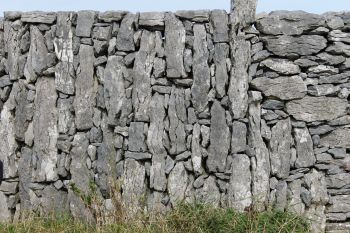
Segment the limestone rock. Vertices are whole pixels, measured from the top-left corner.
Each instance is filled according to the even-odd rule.
[[[258,89],[256,90],[262,91],[265,96],[271,97],[276,97],[282,100],[286,100],[299,99],[303,98],[306,94],[307,90],[306,86],[301,77],[297,76],[278,77],[273,79],[264,77],[254,79],[251,83],[252,87]]]
[[[169,175],[168,182],[168,186],[167,186],[169,194],[171,204],[174,206],[184,200],[185,196],[185,194],[189,180],[189,178],[186,170],[184,166],[183,162],[178,162],[175,166]]]
[[[123,18],[128,12],[126,11],[106,11],[104,12],[100,12],[98,16],[99,20],[100,20],[107,23],[116,22],[120,22]]]
[[[350,210],[350,195],[335,195],[337,196],[333,196],[329,199],[332,204],[327,210],[330,213],[348,213]]]
[[[106,67],[104,71],[104,93],[105,105],[107,110],[108,116],[108,124],[113,125],[125,126],[127,122],[129,115],[132,110],[131,101],[126,96],[126,89],[125,91],[123,72],[125,68],[123,62],[123,58],[118,56],[110,56],[107,63]]]
[[[56,39],[54,40],[54,44],[56,56],[60,62],[57,64],[55,74],[55,81],[57,90],[63,93],[70,95],[74,94],[75,90],[74,76],[73,57],[74,57],[73,52],[73,34],[71,26],[72,22],[72,17],[73,17],[71,13],[67,12],[68,13],[58,13],[57,20]]]
[[[77,20],[76,33],[75,31],[76,36],[83,37],[90,37],[92,28],[96,15],[96,13],[92,11],[79,11],[77,14]]]
[[[225,109],[221,106],[219,102],[215,101],[212,107],[211,112],[211,120],[210,139],[209,152],[209,156],[207,160],[207,166],[210,172],[224,172],[226,166],[226,162],[230,145],[230,131],[227,125],[225,115]]]
[[[165,117],[164,101],[164,97],[156,93],[152,98],[150,105],[150,125],[148,131],[147,140],[147,144],[149,149],[152,154],[152,164],[150,172],[150,187],[158,191],[166,191],[166,186],[165,163],[165,158],[167,154],[163,144],[164,119]]]
[[[123,200],[128,206],[128,211],[131,216],[137,213],[141,207],[140,199],[145,195],[146,188],[145,183],[145,167],[137,161],[130,159],[126,159],[124,165],[123,183],[122,187],[123,191],[122,196]]]
[[[272,129],[272,136],[270,142],[270,149],[271,169],[271,173],[279,178],[288,178],[290,169],[291,149],[291,123],[289,117],[288,119],[279,121]]]
[[[350,129],[344,128],[340,128],[333,131],[329,134],[321,138],[320,143],[321,146],[334,147],[350,148],[350,142],[349,144],[350,136]]]
[[[221,98],[225,96],[226,94],[226,90],[228,83],[228,74],[227,69],[226,60],[229,54],[229,47],[227,44],[221,43],[217,43],[219,44],[215,44],[215,49],[214,60],[216,68],[215,75],[215,84],[217,95]]]
[[[176,11],[175,14],[177,16],[180,18],[190,20],[196,22],[202,23],[204,22],[208,22],[209,20],[209,13],[211,13],[207,10],[178,10],[180,11]]]
[[[309,122],[327,120],[333,120],[339,117],[346,115],[346,109],[348,105],[346,100],[330,97],[311,97],[307,96],[302,99],[298,100],[294,100],[287,103],[286,108],[288,114],[292,115],[295,119],[304,121]]]
[[[196,196],[196,201],[199,203],[207,204],[211,205],[215,207],[219,207],[220,205],[220,193],[219,189],[216,184],[216,180],[214,176],[209,176],[204,182],[203,186],[199,189],[196,189],[195,198]]]
[[[33,120],[34,136],[34,145],[33,150],[37,157],[37,164],[34,166],[38,169],[35,172],[35,181],[39,182],[52,181],[56,181],[58,178],[56,166],[57,162],[57,149],[56,145],[58,137],[58,111],[56,107],[57,96],[54,79],[46,77],[42,77],[36,81],[36,95],[34,103],[35,107]]]
[[[96,94],[97,90],[96,85],[94,78],[94,68],[93,64],[94,62],[94,58],[93,47],[86,45],[81,45],[79,53],[80,61],[80,72],[77,73],[77,78],[75,82],[76,95],[74,101],[75,118],[75,122],[77,129],[83,130],[90,129],[93,125],[92,119],[93,117],[93,111],[94,101]]]
[[[39,75],[41,75],[47,66],[48,54],[48,50],[46,46],[44,36],[43,36],[38,28],[34,26],[31,26],[30,29],[31,44],[24,71],[24,74],[28,82],[32,82],[36,80]]]
[[[164,27],[165,13],[161,12],[143,12],[145,13],[140,13],[139,21],[139,25],[142,27],[158,29],[163,29]]]
[[[307,13],[303,11],[272,11],[268,16],[258,20],[257,23],[257,29],[261,32],[265,34],[278,35],[300,35],[305,32],[310,31],[319,27],[324,26],[326,20],[321,16],[315,14]]]
[[[296,142],[297,158],[295,164],[296,168],[305,167],[310,167],[315,164],[316,160],[313,150],[313,143],[311,137],[307,128],[294,128],[295,144]]]
[[[302,201],[301,196],[301,187],[302,181],[299,179],[292,181],[288,186],[288,198],[289,202],[288,203],[287,210],[291,212],[296,214],[301,215],[303,214],[305,210],[305,206]]]
[[[140,49],[136,55],[134,65],[133,72],[134,78],[133,76],[134,87],[132,93],[132,101],[134,109],[136,121],[149,121],[149,106],[151,99],[151,80],[150,78],[154,60],[155,56],[155,33],[144,30],[142,34],[141,40],[141,44]]]
[[[166,13],[165,18],[165,53],[167,54],[166,58],[167,68],[167,77],[173,78],[188,77],[184,69],[183,58],[185,47],[185,29],[182,22],[176,18],[173,13]]]
[[[245,123],[237,121],[234,121],[232,124],[232,129],[231,148],[231,153],[236,153],[243,152],[246,150],[247,144],[247,127]]]
[[[201,174],[203,171],[202,163],[203,157],[202,152],[202,148],[200,144],[200,130],[201,128],[199,124],[197,123],[196,123],[193,128],[192,135],[191,149],[192,149],[191,157],[192,161],[193,169],[196,174]]]
[[[263,37],[262,40],[266,43],[267,49],[277,56],[286,57],[294,57],[302,55],[311,55],[319,52],[327,47],[327,41],[324,37],[317,35],[303,35],[299,37],[295,37],[284,35],[280,36],[274,37]]]
[[[228,207],[233,208],[238,211],[243,212],[252,205],[251,183],[250,160],[248,156],[243,154],[236,154],[233,155],[231,171],[232,171],[230,178],[227,195],[228,195]]]
[[[170,154],[178,155],[186,150],[186,136],[185,132],[186,114],[186,109],[184,103],[185,94],[183,89],[173,88],[170,96],[168,110],[168,115],[170,123],[169,134],[170,141],[171,143]]]
[[[298,65],[297,65],[292,62],[285,59],[269,59],[262,61],[260,64],[283,75],[291,75],[300,73],[301,71]]]
[[[231,72],[229,87],[228,91],[228,95],[230,102],[230,109],[233,115],[233,118],[236,119],[244,118],[247,112],[248,108],[248,94],[247,94],[249,86],[248,82],[249,78],[248,71],[248,65],[250,62],[250,43],[246,41],[242,35],[238,35],[235,39],[234,47],[231,50],[231,57],[233,62]]]
[[[123,19],[118,33],[116,46],[118,50],[127,52],[130,51],[135,51],[134,36],[135,31],[134,26],[135,23],[138,17],[134,14],[128,13]]]
[[[267,203],[270,189],[269,187],[270,165],[269,152],[265,144],[261,135],[261,106],[258,98],[252,98],[252,101],[249,106],[248,119],[249,126],[248,129],[248,144],[250,148],[254,151],[254,156],[251,160],[252,168],[252,190],[253,202],[254,208],[261,211],[264,210]],[[254,96],[258,94],[254,92],[250,94],[254,97]]]
[[[191,88],[192,100],[194,108],[199,112],[201,112],[207,107],[208,103],[208,96],[210,85],[210,71],[208,63],[209,54],[205,28],[203,25],[195,24],[193,29],[195,38],[194,42],[193,67],[193,84]]]
[[[223,10],[213,10],[212,12],[211,10],[210,21],[213,28],[213,41],[216,43],[227,42],[229,41],[229,37],[228,32],[229,31],[228,24],[228,14]]]
[[[56,13],[52,12],[32,11],[34,12],[23,12],[21,16],[21,20],[22,22],[31,23],[36,23],[49,24],[53,24],[56,19]]]
[[[128,147],[129,151],[138,152],[142,152],[146,151],[145,139],[144,130],[144,123],[140,122],[132,122],[130,123],[129,132],[129,145]]]

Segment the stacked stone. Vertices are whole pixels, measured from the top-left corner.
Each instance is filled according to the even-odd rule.
[[[270,204],[283,211],[289,211],[306,216],[314,221],[313,232],[324,232],[327,222],[328,231],[348,225],[334,223],[345,222],[349,219],[349,187],[350,183],[349,164],[350,158],[348,153],[350,136],[348,103],[349,91],[349,55],[347,51],[350,45],[350,34],[346,32],[350,22],[348,13],[328,13],[324,15],[311,14],[300,11],[295,12],[277,11],[261,17],[256,21],[256,27],[260,34],[259,38],[253,41],[252,52],[252,64],[250,68],[250,88],[262,93],[261,106],[261,119],[260,123],[261,135],[270,155],[270,163],[265,165],[270,167],[270,194],[269,198]]]
[[[250,42],[245,39],[246,29],[236,22],[239,28],[239,35],[231,36],[229,15],[223,10],[208,11],[204,10],[157,13],[133,13],[118,11],[100,13],[91,11],[47,13],[43,12],[6,12],[0,28],[0,83],[1,91],[0,158],[4,165],[4,179],[0,186],[1,221],[16,220],[22,215],[31,211],[38,211],[46,215],[52,211],[69,212],[77,217],[93,220],[92,214],[76,191],[88,195],[92,181],[98,186],[97,195],[105,200],[106,208],[111,207],[111,192],[117,179],[122,180],[122,198],[131,214],[143,207],[154,212],[165,212],[181,201],[210,203],[215,206],[234,207],[241,211],[250,208],[252,202],[250,164],[250,159],[246,153],[247,148],[248,70],[250,55]],[[232,63],[231,56],[236,58]]]

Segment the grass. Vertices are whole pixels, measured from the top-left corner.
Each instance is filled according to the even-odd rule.
[[[96,233],[156,233],[231,233],[280,233],[286,233],[293,232],[300,233],[309,232],[309,225],[307,220],[292,214],[273,211],[268,211],[261,213],[248,212],[244,213],[239,213],[231,209],[222,209],[200,204],[193,205],[187,204],[182,204],[165,215],[150,216],[144,215],[131,221],[122,221],[98,227],[85,224],[68,216],[45,218],[32,218],[13,224],[0,224],[0,232],[19,233],[29,233],[33,232],[38,233]]]

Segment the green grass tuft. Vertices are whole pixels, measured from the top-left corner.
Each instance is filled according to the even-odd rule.
[[[93,233],[97,232],[106,233],[193,233],[273,233],[303,233],[309,232],[309,224],[307,220],[289,213],[285,213],[271,210],[261,213],[249,212],[243,213],[239,213],[231,209],[214,208],[207,205],[197,204],[193,205],[187,204],[180,204],[176,208],[165,215],[161,215],[153,216],[143,215],[131,221],[123,222],[100,226],[99,227],[88,225],[80,221],[75,220],[69,216],[65,216],[48,218],[32,218],[13,224],[0,224],[0,232],[19,233],[32,233],[30,232],[43,233],[49,232],[52,233]]]

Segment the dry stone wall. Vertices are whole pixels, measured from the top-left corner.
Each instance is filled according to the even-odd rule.
[[[0,221],[13,221],[31,211],[47,214],[53,211],[68,212],[77,217],[93,219],[93,214],[78,193],[89,194],[92,185],[97,187],[96,194],[104,200],[105,213],[114,208],[111,193],[117,181],[121,187],[121,198],[131,214],[141,208],[153,212],[165,212],[181,201],[209,203],[218,207],[231,207],[241,211],[253,208],[261,212],[270,207],[303,215],[313,220],[313,231],[319,232],[347,227],[350,210],[350,134],[349,125],[350,13],[331,13],[323,15],[282,11],[260,16],[254,23],[255,9],[254,1],[242,8],[244,1],[237,1],[231,15],[222,10],[166,12],[162,13],[96,12],[90,11],[49,13],[43,12],[6,12],[4,19],[0,21],[0,157],[3,176],[0,187]]]

